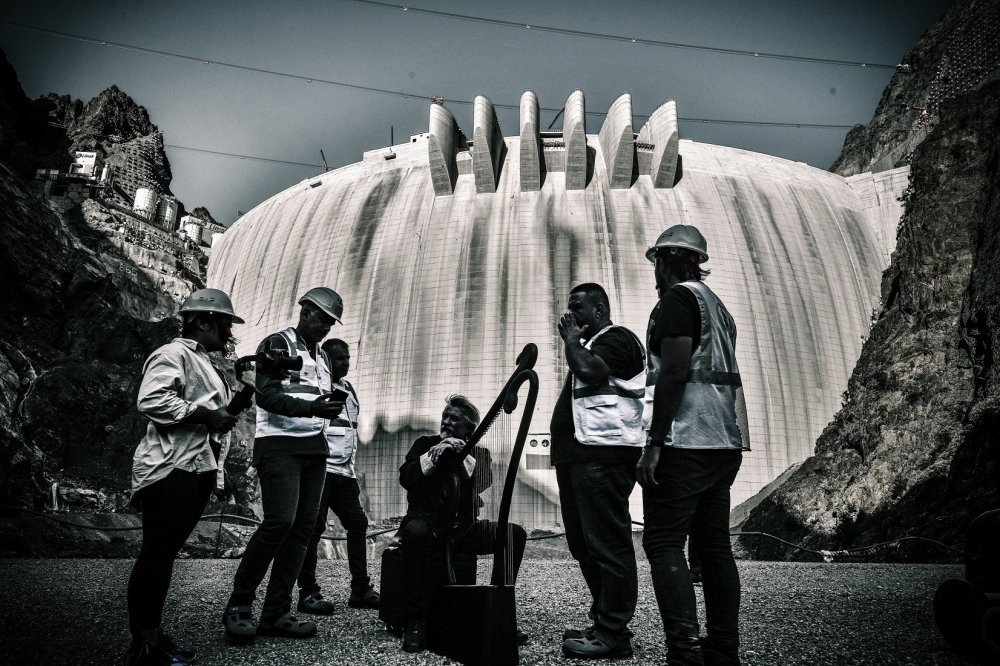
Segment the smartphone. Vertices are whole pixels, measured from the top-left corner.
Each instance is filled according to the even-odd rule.
[[[333,402],[346,402],[349,395],[349,393],[335,386],[329,394],[322,396],[322,400]]]

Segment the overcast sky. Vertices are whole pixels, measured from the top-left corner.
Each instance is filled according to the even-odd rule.
[[[680,117],[844,125],[869,122],[891,70],[784,61],[566,35],[452,19],[346,0],[299,2],[153,2],[110,0],[102,2],[5,3],[0,18],[46,29],[240,65],[469,103],[480,93],[494,101],[504,135],[518,135],[517,103],[525,88],[536,91],[541,107],[560,108],[574,88],[584,90],[588,111],[604,112],[621,92],[632,93],[635,131],[661,102],[675,98]],[[321,148],[331,168],[359,161],[363,151],[388,145],[391,125],[398,144],[427,129],[428,102],[396,95],[368,92],[87,43],[0,23],[0,42],[30,97],[56,92],[87,100],[114,83],[147,109],[168,144],[319,165]],[[951,3],[943,0],[892,2],[702,0],[681,2],[627,0],[569,2],[413,0],[411,6],[538,25],[732,49],[895,65]],[[172,191],[191,209],[202,204],[224,225],[273,194],[317,172],[313,167],[284,165],[167,148],[173,172]],[[681,138],[753,150],[828,168],[840,151],[847,130],[724,125],[685,120],[680,126]],[[472,133],[472,106],[445,102],[469,137]],[[598,133],[602,118],[589,115],[587,132]],[[556,112],[542,112],[543,128]]]

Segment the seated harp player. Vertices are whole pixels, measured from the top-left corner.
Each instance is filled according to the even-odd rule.
[[[517,629],[513,587],[527,541],[524,529],[509,521],[510,506],[520,458],[537,395],[538,377],[531,368],[537,355],[535,345],[528,345],[518,358],[518,366],[480,424],[476,408],[460,396],[451,396],[442,416],[441,435],[416,440],[400,470],[401,483],[408,489],[408,511],[399,531],[405,586],[403,603],[405,622],[403,649],[412,653],[428,648],[465,664],[517,664],[518,648],[528,637]],[[455,585],[452,554],[494,554],[490,585]],[[510,414],[517,408],[517,390],[525,381],[530,383],[516,438],[498,421],[501,411]],[[433,589],[433,571],[440,567],[442,556],[447,562],[449,584]],[[493,484],[493,460],[501,460],[500,468],[510,455],[503,484]],[[481,514],[495,512],[496,520],[482,519]]]

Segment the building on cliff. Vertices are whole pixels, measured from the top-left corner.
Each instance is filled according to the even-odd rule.
[[[444,104],[430,105],[429,132],[412,136],[408,143],[366,152],[361,162],[318,175],[271,197],[241,217],[216,244],[209,266],[208,284],[226,290],[250,323],[237,329],[240,353],[250,353],[266,334],[296,323],[298,295],[319,284],[335,288],[345,299],[344,325],[330,333],[351,343],[353,360],[350,377],[362,400],[359,464],[373,519],[402,514],[406,498],[397,481],[397,468],[414,436],[436,430],[443,399],[450,393],[464,393],[483,409],[492,402],[525,342],[538,344],[541,389],[531,428],[537,445],[526,447],[513,517],[533,528],[560,522],[554,470],[548,466],[547,428],[567,370],[556,325],[573,285],[595,280],[610,293],[613,320],[643,336],[656,297],[652,268],[643,253],[664,228],[679,223],[696,225],[708,237],[712,286],[730,307],[739,329],[738,357],[746,388],[752,447],[734,488],[734,503],[748,498],[792,464],[811,456],[814,442],[838,408],[879,299],[880,276],[893,250],[907,168],[846,178],[799,163],[751,152],[679,139],[675,102],[664,103],[636,133],[628,93],[614,101],[598,134],[587,134],[585,98],[579,90],[567,99],[562,132],[541,131],[537,96],[528,90],[521,99],[519,134],[504,137],[488,98],[476,98],[471,143]],[[633,496],[634,516],[642,515],[637,495]]]

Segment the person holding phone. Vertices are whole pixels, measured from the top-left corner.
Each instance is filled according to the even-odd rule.
[[[142,544],[128,582],[127,599],[131,643],[124,661],[130,666],[189,662],[195,659],[194,651],[182,649],[161,629],[161,618],[176,557],[200,518],[222,471],[216,452],[224,435],[236,425],[237,417],[226,410],[232,391],[210,353],[223,351],[232,338],[231,325],[245,323],[234,312],[230,298],[220,290],[201,288],[187,297],[181,307],[182,335],[155,350],[145,362],[136,407],[149,420],[145,435],[137,447],[133,458],[132,502],[142,513]]]
[[[350,368],[350,352],[348,344],[343,340],[335,338],[323,342],[322,349],[329,361],[332,383],[331,400],[343,402],[345,406],[343,412],[329,422],[326,432],[328,455],[326,463],[326,478],[317,519],[298,578],[299,594],[298,611],[324,615],[332,614],[335,609],[333,602],[323,598],[316,576],[317,562],[317,547],[327,526],[328,511],[332,510],[346,530],[347,553],[351,579],[348,607],[378,609],[381,595],[373,588],[368,572],[366,538],[368,520],[360,499],[360,488],[355,471],[355,459],[358,441],[357,427],[360,408],[357,393],[345,377]]]
[[[325,434],[329,420],[338,418],[345,402],[325,398],[332,391],[329,365],[318,345],[343,315],[343,301],[337,292],[324,286],[308,290],[299,300],[301,308],[297,325],[269,336],[258,346],[258,352],[278,351],[303,359],[302,369],[274,374],[258,365],[256,376],[257,418],[252,464],[257,469],[261,492],[263,520],[249,540],[234,579],[232,591],[223,615],[226,638],[233,643],[251,643],[259,635],[309,639],[317,633],[316,623],[300,620],[291,614],[291,596],[317,516],[323,491],[328,450]],[[254,621],[252,607],[256,591],[270,568],[270,574],[259,622]]]

